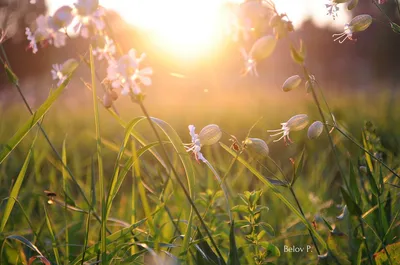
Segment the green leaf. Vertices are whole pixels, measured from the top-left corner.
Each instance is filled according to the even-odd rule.
[[[53,230],[53,226],[51,222],[50,218],[48,214],[46,206],[44,206],[45,218],[48,230],[50,234],[52,241],[52,246],[54,254],[56,260],[56,264],[61,264],[60,261],[59,251],[58,251],[56,238]]]
[[[69,82],[71,77],[68,77],[48,98],[29,119],[28,121],[23,124],[7,143],[0,153],[0,165],[22,140],[28,133],[39,121],[47,112],[55,101],[56,101],[63,91]]]
[[[231,210],[232,212],[236,212],[246,214],[250,213],[249,212],[249,210],[248,206],[244,205],[238,205],[234,206]]]
[[[361,195],[359,191],[358,184],[357,186],[357,181],[355,172],[354,167],[350,161],[349,178],[349,185],[351,190],[351,194],[355,197],[355,201],[357,202],[361,202]]]
[[[28,152],[27,156],[14,184],[7,202],[6,206],[4,210],[3,215],[0,226],[0,233],[2,233],[9,218],[15,203],[15,199],[17,199],[22,184],[25,177],[26,173],[32,154],[32,147]]]
[[[195,245],[196,249],[196,255],[199,265],[214,265],[225,264],[225,262],[220,260],[219,258],[212,249],[207,242],[207,241],[204,240],[202,235],[199,229],[197,231],[197,239],[202,241]]]
[[[305,149],[303,149],[301,155],[300,154],[300,159],[296,166],[295,167],[293,178],[291,184],[292,187],[299,176],[300,176],[302,172],[304,167],[304,163]]]
[[[386,249],[389,254],[391,261],[391,263],[389,263],[389,260],[385,250],[382,250],[374,254],[375,261],[377,265],[396,264],[400,264],[400,242],[399,242],[389,245],[386,246]]]
[[[397,24],[393,22],[389,23],[391,24],[391,27],[394,32],[398,34],[400,34],[400,26]]]
[[[229,243],[230,241],[230,248],[227,265],[240,265],[238,250],[236,246],[235,236],[234,225],[234,221],[232,221],[230,228]]]
[[[326,244],[324,240],[303,216],[291,202],[287,200],[285,196],[272,184],[256,169],[245,160],[241,157],[240,156],[236,159],[242,164],[253,174],[264,184],[268,187],[269,187],[273,194],[285,204],[300,220],[312,233],[321,245],[326,249]],[[236,153],[223,143],[220,143],[223,149],[224,149],[235,158],[237,155]]]
[[[302,64],[304,63],[305,57],[305,52],[303,42],[304,41],[300,40],[300,49],[298,50],[292,45],[291,44],[290,50],[293,61],[301,65]]]
[[[275,257],[279,257],[281,254],[279,248],[277,247],[273,244],[269,242],[265,241],[257,243],[262,246],[266,250],[269,257],[271,256]]]
[[[367,174],[366,174],[368,178],[372,193],[376,196],[380,196],[380,192],[378,188],[377,184],[373,175],[372,172],[371,172],[369,167],[367,167]]]
[[[362,215],[362,211],[361,210],[357,204],[350,196],[346,191],[345,189],[341,187],[341,192],[344,200],[346,204],[350,214],[356,216],[360,216]]]
[[[5,64],[4,66],[7,76],[8,79],[10,83],[12,83],[14,85],[18,85],[18,78],[12,70],[8,65],[9,64]]]

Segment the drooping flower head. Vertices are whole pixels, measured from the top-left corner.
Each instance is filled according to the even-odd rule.
[[[122,88],[121,94],[128,95],[131,91],[134,95],[138,95],[142,93],[139,84],[143,84],[145,86],[150,86],[152,82],[150,76],[153,73],[152,68],[148,67],[141,69],[140,70],[139,65],[144,59],[146,54],[143,54],[138,58],[134,49],[131,49],[128,53],[124,55],[117,60],[109,60],[109,65],[107,71],[107,79],[112,82],[112,87],[117,89]]]
[[[337,16],[338,10],[339,12],[339,7],[337,5],[339,4],[348,2],[350,0],[329,0],[329,3],[325,5],[327,9],[327,15],[333,16],[332,17],[334,20]]]
[[[204,162],[208,162],[207,161],[201,152],[201,147],[205,145],[210,145],[214,144],[218,142],[222,136],[222,132],[218,125],[214,124],[211,124],[206,126],[201,130],[199,134],[195,134],[195,127],[194,125],[190,125],[188,126],[190,135],[191,135],[191,144],[189,144],[186,148],[187,152],[192,152],[194,155],[196,160],[198,161],[200,160]]]
[[[38,50],[37,44],[39,43],[43,46],[49,44],[53,45],[57,48],[65,46],[67,37],[65,33],[60,31],[62,29],[67,27],[72,21],[71,8],[66,6],[63,6],[57,10],[53,16],[47,16],[41,15],[36,18],[36,28],[33,32],[28,26],[25,31],[26,36],[29,41],[29,47],[35,54]]]
[[[272,137],[280,135],[283,135],[278,139],[274,140],[274,142],[280,141],[283,138],[286,144],[288,140],[290,144],[292,141],[289,135],[291,130],[292,131],[298,131],[304,129],[307,125],[309,121],[308,115],[304,114],[299,114],[290,118],[287,122],[283,123],[281,123],[282,127],[281,129],[273,130],[268,130],[268,132],[278,132],[275,134],[271,135]]]
[[[372,18],[371,16],[367,14],[362,14],[364,15],[359,15],[353,18],[350,23],[344,25],[344,31],[341,33],[331,35],[335,38],[334,41],[339,41],[339,43],[343,43],[346,39],[353,40],[353,34],[356,32],[360,32],[365,30],[370,26],[372,22]]]
[[[73,12],[75,15],[76,23],[74,27],[75,31],[85,38],[88,38],[89,36],[90,29],[101,31],[104,29],[105,25],[104,21],[101,19],[104,14],[104,10],[99,5],[99,0],[78,0],[78,2],[74,4],[74,8]]]
[[[53,64],[53,68],[51,71],[53,81],[54,80],[58,80],[57,86],[60,86],[76,68],[78,66],[78,62],[74,59],[68,59],[62,64]]]

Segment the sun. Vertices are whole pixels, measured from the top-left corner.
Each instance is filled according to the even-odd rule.
[[[222,7],[226,0],[144,0],[133,0],[129,1],[121,1],[121,4],[114,3],[112,8],[115,8],[128,22],[137,26],[146,31],[150,40],[162,49],[184,58],[198,57],[210,52],[224,35],[224,22],[222,16]],[[108,2],[104,0],[104,5]]]

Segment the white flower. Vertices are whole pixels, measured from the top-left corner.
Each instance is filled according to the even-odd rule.
[[[59,27],[53,22],[53,18],[49,16],[40,15],[40,16],[36,18],[36,29],[33,33],[29,28],[26,28],[25,33],[29,42],[29,48],[31,48],[33,53],[37,53],[38,49],[37,43],[46,44],[46,43],[51,44],[58,48],[64,46],[65,46],[67,37],[65,33],[59,31]],[[60,23],[62,22],[57,22]]]
[[[89,27],[94,26],[98,31],[102,31],[105,27],[105,24],[101,17],[104,15],[104,10],[99,7],[99,0],[78,0],[78,2],[74,4],[75,6],[73,12],[76,16],[76,23],[74,27],[75,31],[79,33],[82,37],[87,38],[89,37]]]
[[[244,75],[248,74],[249,73],[252,75],[258,76],[257,67],[256,69],[257,64],[255,60],[252,57],[250,53],[249,55],[243,47],[241,50],[240,50],[244,59],[245,67],[244,71]]]
[[[53,64],[53,69],[51,71],[52,76],[53,80],[59,80],[57,84],[57,86],[60,86],[67,78],[67,76],[63,74],[62,69],[63,68],[61,64]]]
[[[281,129],[273,130],[268,130],[268,132],[277,132],[277,133],[270,136],[277,136],[282,134],[282,136],[278,139],[273,141],[275,142],[279,141],[283,138],[286,144],[287,140],[292,144],[292,140],[291,140],[289,135],[290,131],[298,131],[304,129],[307,125],[309,120],[307,115],[305,114],[299,114],[290,118],[287,122],[283,123],[281,123],[282,127]]]
[[[97,48],[93,50],[93,55],[97,56],[97,59],[100,60],[104,59],[104,58],[108,60],[112,60],[113,56],[116,52],[116,48],[112,39],[107,36],[105,36],[104,40],[104,44],[102,48],[101,47],[97,47]]]
[[[326,6],[328,13],[327,11],[327,15],[331,15],[334,20],[338,15],[337,14],[339,10],[339,7],[337,5],[339,4],[348,2],[350,0],[329,0],[329,3],[324,5]]]
[[[197,161],[202,160],[200,161],[207,162],[203,155],[200,151],[201,151],[201,144],[200,140],[199,135],[195,133],[195,126],[193,125],[189,125],[188,128],[189,128],[189,132],[192,138],[192,142],[189,147],[186,147],[187,152],[193,152],[194,155]]]
[[[365,30],[370,26],[372,22],[372,17],[369,15],[365,14],[363,15],[359,15],[353,18],[350,23],[345,24],[343,33],[334,34],[331,36],[335,37],[334,41],[339,41],[339,43],[343,43],[346,39],[353,40],[353,33],[358,32],[364,31]]]
[[[36,4],[36,0],[30,0],[30,4]]]
[[[139,86],[139,82],[140,83],[146,86],[151,86],[151,80],[149,76],[152,75],[152,68],[148,67],[139,70],[139,65],[141,61],[146,57],[143,53],[139,58],[136,57],[136,53],[134,49],[131,49],[128,54],[124,55],[117,61],[113,59],[109,60],[109,65],[107,71],[107,79],[111,81],[113,88],[122,88],[121,94],[126,95],[132,92],[135,96],[142,92]]]

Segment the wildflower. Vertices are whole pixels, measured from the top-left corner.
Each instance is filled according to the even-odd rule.
[[[348,2],[350,0],[329,0],[329,3],[324,5],[326,6],[328,13],[326,14],[332,16],[332,17],[334,20],[337,16],[338,10],[339,12],[339,7],[337,5],[339,4]]]
[[[139,70],[139,65],[141,61],[145,58],[145,54],[142,54],[138,59],[136,56],[136,52],[133,48],[127,53],[129,54],[124,55],[117,61],[113,59],[109,61],[109,65],[107,71],[107,79],[111,81],[113,88],[122,88],[121,94],[126,95],[131,92],[135,95],[139,95],[142,92],[139,86],[138,82],[146,86],[151,86],[151,80],[149,76],[152,75],[152,68],[148,67]]]
[[[257,138],[247,138],[243,143],[246,148],[251,152],[257,155],[261,156],[265,156],[265,157],[269,155],[269,148],[266,142],[261,139]]]
[[[346,39],[353,40],[353,33],[358,32],[364,31],[365,30],[370,26],[372,22],[372,17],[369,15],[365,14],[363,15],[359,15],[353,18],[350,23],[345,24],[344,31],[344,32],[336,34],[331,35],[335,37],[334,41],[339,41],[339,43],[343,43]]]
[[[292,144],[292,140],[291,140],[289,135],[290,131],[298,131],[303,129],[307,126],[309,119],[307,115],[305,114],[299,114],[292,117],[286,122],[285,123],[281,123],[282,127],[281,129],[273,130],[268,130],[268,132],[277,132],[277,133],[270,136],[277,136],[282,134],[282,136],[278,139],[273,141],[275,142],[279,141],[283,138],[286,144],[287,140]]]
[[[342,212],[339,216],[335,217],[339,220],[343,220],[345,216],[346,216],[348,212],[347,207],[347,205],[345,205],[342,210]]]
[[[59,80],[57,84],[57,86],[59,86],[65,81],[67,77],[62,71],[62,65],[60,64],[54,64],[52,65],[53,69],[51,71],[53,81],[54,80]]]
[[[59,30],[59,29],[68,27],[71,23],[73,19],[72,10],[73,9],[69,6],[62,6],[54,13],[50,22],[51,23],[54,30]]]
[[[186,148],[187,152],[193,152],[194,155],[197,161],[202,160],[200,161],[207,162],[203,155],[200,151],[201,151],[201,144],[200,140],[199,135],[195,133],[195,126],[193,125],[189,125],[188,128],[189,128],[189,132],[192,138],[192,144],[188,147]]]
[[[311,124],[308,130],[308,133],[307,133],[309,140],[318,138],[321,134],[323,130],[324,126],[322,122],[320,121],[315,121],[315,122]]]
[[[288,92],[298,87],[302,81],[301,77],[299,75],[296,75],[289,77],[284,83],[282,87],[282,88],[284,92]]]
[[[201,147],[205,145],[211,145],[217,143],[220,139],[222,135],[222,132],[218,125],[212,124],[206,126],[201,130],[199,134],[195,134],[195,127],[194,125],[190,125],[188,126],[190,134],[192,138],[192,143],[187,147],[186,148],[187,152],[193,152],[197,161],[202,160],[200,161],[207,162],[203,155],[200,151],[201,151]]]
[[[89,37],[89,27],[93,27],[99,31],[102,31],[106,25],[102,19],[103,14],[104,16],[104,10],[99,7],[99,0],[78,0],[78,2],[74,4],[75,6],[73,12],[76,16],[76,23],[74,27],[75,31],[79,33],[82,37],[87,38]]]
[[[105,36],[103,40],[103,44],[101,49],[101,47],[97,47],[97,48],[93,50],[93,55],[97,56],[98,61],[99,60],[101,60],[104,58],[108,60],[112,60],[113,56],[116,52],[116,48],[112,39],[107,36]]]
[[[57,84],[57,86],[60,86],[76,68],[78,66],[78,62],[74,59],[68,59],[62,64],[53,64],[51,72],[53,80],[59,80]]]
[[[66,22],[62,22],[60,19],[56,24],[54,21],[53,17],[40,15],[40,16],[36,18],[36,29],[33,33],[30,28],[26,28],[25,33],[29,42],[29,49],[30,47],[35,54],[38,50],[37,42],[43,46],[46,44],[52,44],[58,48],[66,45],[66,34],[59,31],[60,28],[56,25],[60,24],[65,25]]]
[[[250,73],[258,77],[258,73],[256,67],[257,61],[260,61],[270,56],[274,50],[276,46],[276,39],[272,36],[268,35],[260,38],[254,43],[249,53],[248,53],[243,49],[241,49],[241,52],[244,58],[245,62],[245,74]]]

